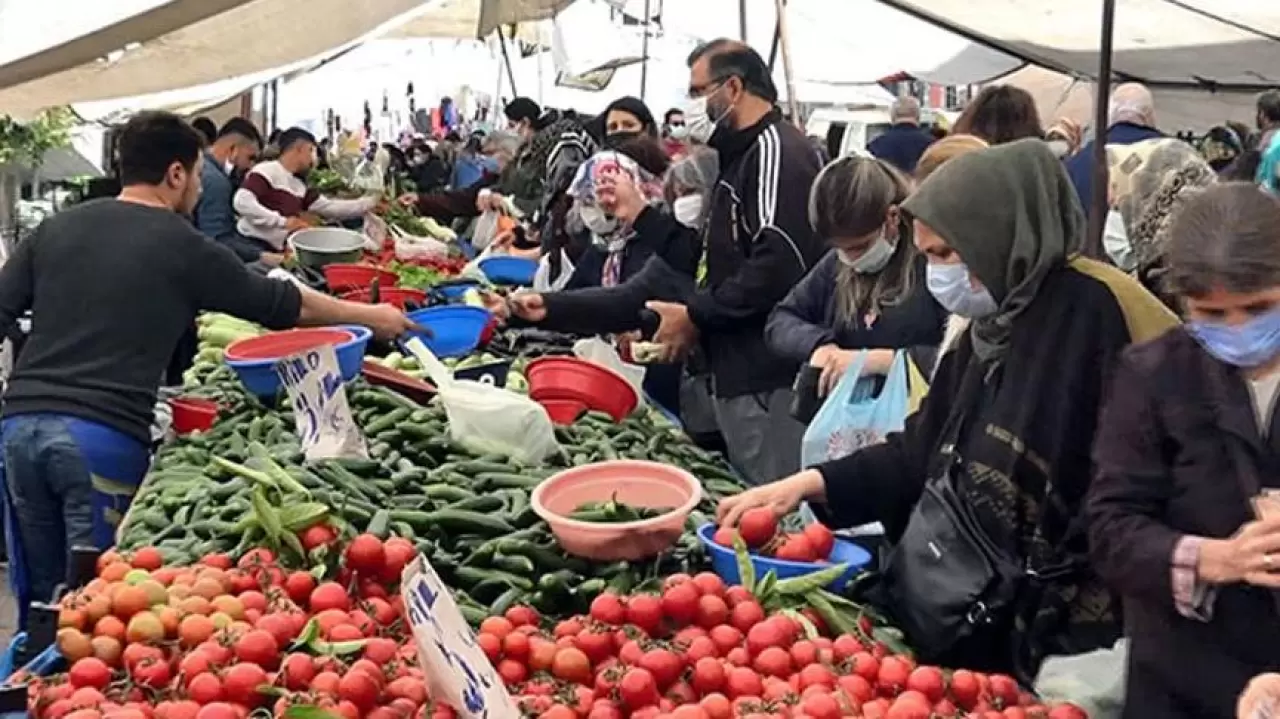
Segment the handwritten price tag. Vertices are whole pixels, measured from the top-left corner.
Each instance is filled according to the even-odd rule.
[[[521,715],[493,666],[478,645],[474,633],[461,614],[453,597],[425,557],[420,555],[402,572],[402,594],[421,662],[432,696],[440,698],[451,705],[460,716],[475,719],[517,719]]]
[[[294,412],[297,433],[306,458],[310,461],[343,457],[368,457],[364,438],[352,415],[346,396],[341,373],[334,349],[330,344],[303,351],[278,361],[276,371],[289,394]]]

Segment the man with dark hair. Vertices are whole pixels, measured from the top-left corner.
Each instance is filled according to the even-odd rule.
[[[790,388],[798,367],[768,350],[762,331],[772,309],[825,252],[823,241],[812,232],[807,215],[809,189],[820,168],[820,159],[802,132],[784,121],[776,104],[778,95],[765,61],[751,47],[721,38],[697,49],[690,57],[690,102],[684,112],[691,140],[707,143],[719,153],[720,171],[704,226],[704,267],[699,268],[699,289],[682,304],[650,302],[661,321],[655,339],[673,353],[686,352],[700,337],[709,361],[716,395],[717,419],[735,465],[754,484],[769,482],[797,471],[804,426],[789,415]]]
[[[306,216],[313,215],[338,220],[356,218],[372,210],[379,199],[375,196],[346,200],[326,197],[309,188],[303,179],[316,162],[317,143],[315,137],[305,129],[295,127],[282,132],[277,141],[279,158],[255,165],[233,197],[233,207],[240,216],[237,226],[239,233],[255,241],[264,252],[279,253],[284,250],[286,240],[290,234],[311,227],[315,223]]]
[[[1260,94],[1256,101],[1256,124],[1258,131],[1256,146],[1261,152],[1266,150],[1276,129],[1280,127],[1280,90],[1270,90]]]
[[[402,312],[391,306],[351,303],[252,273],[230,250],[201,234],[182,217],[193,209],[201,191],[202,136],[171,112],[144,112],[132,117],[121,132],[119,145],[121,192],[118,197],[86,202],[53,215],[21,242],[0,270],[0,333],[9,335],[24,312],[34,311],[32,331],[8,381],[0,422],[8,490],[14,506],[32,597],[45,600],[66,576],[68,549],[75,545],[110,546],[118,517],[149,465],[150,430],[159,381],[181,335],[193,325],[198,311],[224,312],[279,330],[297,325],[362,324],[388,340],[413,327]]]
[[[668,156],[674,159],[683,155],[687,150],[688,129],[685,122],[685,117],[683,109],[677,108],[670,108],[664,114],[661,132],[663,140],[664,148]]]
[[[263,261],[268,264],[277,264],[283,259],[283,255],[265,252],[259,243],[242,236],[236,231],[236,215],[231,201],[237,185],[234,177],[235,173],[248,171],[253,165],[262,149],[262,138],[256,127],[249,120],[237,117],[230,120],[221,128],[214,143],[205,150],[201,173],[202,192],[194,214],[195,226],[206,235],[228,246],[245,262]]]
[[[211,144],[215,141],[218,133],[218,129],[215,123],[208,117],[203,116],[195,118],[191,123],[192,127],[198,131],[204,139],[206,145]]]

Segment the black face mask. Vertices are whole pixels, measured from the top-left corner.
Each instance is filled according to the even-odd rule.
[[[633,131],[622,131],[607,135],[604,143],[607,148],[615,150],[623,144],[636,138],[640,137],[642,133]]]

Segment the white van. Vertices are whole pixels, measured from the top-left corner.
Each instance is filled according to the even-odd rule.
[[[825,138],[827,151],[833,158],[855,153],[865,153],[869,143],[892,126],[890,111],[887,107],[866,106],[854,108],[847,107],[814,109],[806,123],[806,134],[812,137]],[[939,123],[949,127],[951,121],[943,112],[926,108],[921,110],[921,126],[927,128]]]

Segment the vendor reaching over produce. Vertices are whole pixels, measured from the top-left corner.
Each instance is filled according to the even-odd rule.
[[[473,218],[488,210],[507,210],[502,194],[510,191],[505,190],[514,175],[513,161],[519,151],[521,139],[512,132],[498,132],[485,137],[481,145],[481,154],[492,162],[493,172],[486,172],[468,187],[430,192],[408,193],[398,198],[401,205],[414,208],[423,217],[447,223],[460,218]]]
[[[111,539],[106,494],[129,495],[147,469],[152,418],[158,382],[180,338],[202,310],[221,311],[277,329],[302,324],[362,324],[384,338],[393,338],[414,326],[401,311],[389,305],[368,305],[343,301],[252,273],[229,249],[204,236],[183,219],[199,198],[203,142],[197,132],[175,114],[147,111],[131,118],[119,136],[121,195],[76,205],[49,218],[18,246],[0,271],[0,332],[9,335],[24,312],[33,311],[33,329],[9,379],[4,398],[2,429],[6,477],[33,597],[46,599],[66,575],[68,547],[79,545],[109,546]]]
[[[241,234],[258,242],[271,253],[285,250],[285,242],[290,234],[311,227],[315,223],[306,216],[312,215],[335,220],[356,218],[374,209],[378,199],[373,196],[347,200],[328,198],[308,188],[304,178],[316,163],[316,140],[310,132],[300,128],[292,128],[283,132],[278,139],[279,158],[255,165],[233,197],[233,205],[240,218],[236,226]]]
[[[1149,292],[1115,268],[1078,257],[1086,223],[1067,173],[1045,142],[1030,138],[952,158],[925,181],[901,208],[912,218],[915,246],[928,257],[926,286],[942,306],[973,321],[957,347],[944,355],[920,409],[883,442],[721,502],[721,524],[735,525],[747,508],[766,505],[783,514],[807,498],[843,528],[881,521],[891,544],[877,600],[905,631],[923,661],[1016,672],[1028,682],[1045,658],[1112,646],[1120,631],[1119,613],[1108,590],[1088,567],[1086,526],[1081,518],[1093,468],[1090,457],[1099,408],[1114,363],[1125,346],[1150,339],[1176,324],[1176,318]],[[930,543],[947,536],[947,551],[941,553]]]

